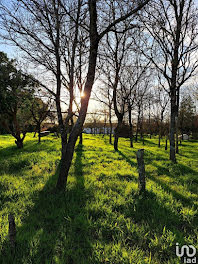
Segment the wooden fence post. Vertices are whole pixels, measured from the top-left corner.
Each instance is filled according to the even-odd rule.
[[[15,249],[16,241],[16,229],[14,216],[13,214],[9,214],[8,218],[9,224],[9,238],[12,251],[13,250]]]
[[[139,174],[138,185],[140,193],[145,192],[145,184],[146,186],[145,177],[145,173],[144,156],[144,149],[139,149],[136,154],[137,156],[138,170]]]

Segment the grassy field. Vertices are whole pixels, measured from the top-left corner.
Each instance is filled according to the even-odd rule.
[[[121,264],[126,263],[139,264],[150,263],[154,264],[181,263],[180,259],[175,255],[175,246],[177,242],[181,245],[188,244],[197,245],[198,224],[198,142],[187,141],[183,142],[178,157],[178,164],[171,164],[168,159],[169,153],[165,151],[163,144],[160,150],[157,146],[157,139],[145,140],[145,158],[147,182],[147,191],[145,197],[138,195],[136,151],[144,146],[140,142],[135,144],[134,149],[129,149],[129,139],[121,139],[119,152],[115,152],[107,137],[85,135],[83,147],[77,144],[66,192],[58,193],[54,191],[60,159],[60,140],[50,136],[44,137],[40,146],[30,133],[25,140],[23,150],[17,149],[11,136],[0,136],[0,259],[0,263],[6,264],[21,263],[52,263],[77,264],[86,263],[95,264],[100,263]],[[8,212],[14,212],[17,230],[17,244],[15,253],[11,253],[8,241]]]

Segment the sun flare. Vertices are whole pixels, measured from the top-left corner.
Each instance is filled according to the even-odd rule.
[[[85,93],[82,91],[80,94],[81,98],[84,97],[85,97]]]

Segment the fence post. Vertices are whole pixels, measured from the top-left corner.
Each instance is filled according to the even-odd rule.
[[[16,229],[14,216],[13,214],[9,214],[8,218],[9,224],[9,238],[12,251],[13,250],[14,250],[16,243]]]
[[[144,149],[139,149],[136,154],[137,156],[138,170],[139,174],[138,185],[140,193],[145,192],[145,184],[146,186],[145,177],[145,173],[144,156]]]

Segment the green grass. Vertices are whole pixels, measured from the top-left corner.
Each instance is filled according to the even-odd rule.
[[[175,256],[175,243],[197,245],[198,201],[198,142],[184,141],[181,146],[177,164],[172,164],[168,159],[170,154],[165,151],[163,144],[160,150],[157,146],[157,139],[145,140],[146,145],[142,146],[141,142],[135,144],[134,149],[129,148],[129,139],[123,139],[119,141],[119,151],[115,152],[112,145],[109,145],[107,137],[84,135],[84,146],[76,146],[73,162],[69,175],[67,188],[66,192],[58,193],[54,191],[60,159],[60,140],[50,136],[44,137],[40,146],[30,133],[25,140],[23,150],[16,149],[13,137],[0,135],[0,263],[10,264],[17,263],[62,263],[67,264],[96,263],[127,263],[138,264],[148,263],[169,264],[181,263],[179,258]],[[145,151],[145,159],[147,180],[145,197],[138,194],[136,151],[144,146]],[[17,245],[14,253],[10,251],[8,240],[8,215],[12,211],[15,215],[17,234],[16,241]]]

